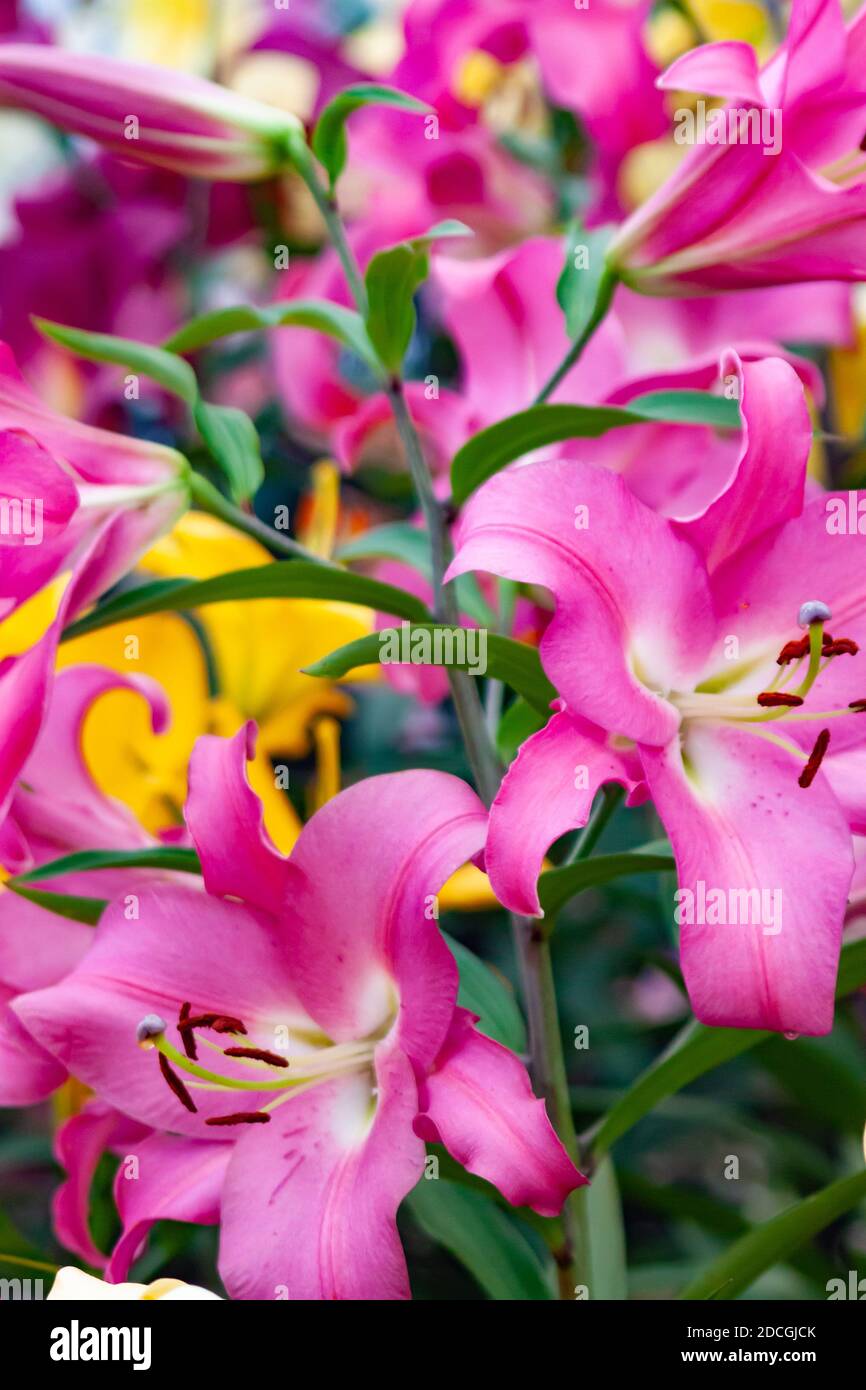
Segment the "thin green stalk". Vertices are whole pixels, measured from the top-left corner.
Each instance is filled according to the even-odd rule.
[[[532,403],[538,405],[545,403],[579,359],[583,351],[608,312],[618,281],[617,275],[611,269],[606,269],[600,283],[597,298],[591,315],[583,331],[573,344],[557,368]]]
[[[537,922],[511,916],[528,1017],[532,1070],[537,1085],[549,1105],[551,1118],[568,1152],[576,1160],[577,1150],[548,943]],[[386,389],[428,531],[431,549],[435,615],[442,622],[458,624],[459,616],[454,588],[443,581],[451,551],[445,515],[433,491],[432,478],[398,377],[389,377]],[[502,769],[488,734],[476,681],[466,673],[449,667],[448,674],[452,698],[480,798],[489,806],[499,787]],[[367,296],[337,210],[320,183],[311,158],[301,160],[298,167],[320,209],[360,312],[366,317]],[[566,1245],[555,1252],[562,1296],[567,1297],[588,1254],[584,1204],[571,1199],[565,1213]],[[597,323],[605,312],[596,305]]]
[[[198,507],[224,521],[236,529],[254,538],[270,549],[295,559],[302,559],[334,568],[329,562],[316,554],[291,537],[283,534],[268,526],[253,514],[245,512],[231,502],[207,479],[202,474],[190,473],[190,488],[192,497]]]
[[[320,182],[311,152],[305,148],[292,150],[292,162],[313,198],[325,224],[329,238],[339,258],[354,300],[362,316],[366,317],[368,304],[365,285],[355,257],[347,238],[344,225],[334,198]]]
[[[570,852],[563,861],[564,864],[572,864],[589,857],[614,813],[624,798],[624,788],[618,784],[608,784],[603,788],[601,799],[594,809],[587,824],[579,835]]]

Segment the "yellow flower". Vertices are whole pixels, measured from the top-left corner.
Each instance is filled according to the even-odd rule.
[[[229,601],[203,608],[192,621],[180,614],[164,613],[133,620],[72,640],[60,647],[60,666],[92,661],[126,674],[133,672],[154,677],[165,689],[172,707],[170,730],[158,737],[151,732],[147,710],[138,696],[123,690],[107,692],[87,717],[83,738],[85,758],[100,787],[130,806],[145,827],[154,832],[179,822],[186,791],[186,768],[194,740],[205,732],[232,735],[247,718],[259,725],[257,755],[249,779],[264,803],[266,825],[279,850],[289,851],[301,826],[290,801],[275,781],[271,757],[299,758],[311,751],[313,724],[323,716],[345,716],[352,707],[347,694],[328,683],[303,675],[300,668],[372,629],[372,613],[356,606],[310,600]],[[212,517],[191,511],[142,559],[141,569],[157,576],[200,579],[272,562],[264,547]]]

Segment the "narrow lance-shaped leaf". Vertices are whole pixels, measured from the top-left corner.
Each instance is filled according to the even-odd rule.
[[[702,1075],[760,1043],[778,1035],[762,1030],[727,1029],[710,1028],[693,1019],[684,1027],[666,1050],[639,1078],[584,1138],[594,1156],[600,1156],[665,1098],[676,1093]],[[841,954],[836,994],[838,998],[845,997],[866,982],[866,939],[844,944]]]
[[[432,562],[429,540],[426,532],[408,522],[392,522],[363,532],[337,549],[336,558],[346,563],[375,558],[393,559],[405,564],[422,575],[432,583]],[[459,610],[486,627],[495,623],[495,615],[481,592],[475,576],[466,574],[455,581]]]
[[[183,400],[203,441],[224,472],[236,501],[243,501],[254,495],[263,480],[264,472],[258,436],[252,421],[238,409],[209,404],[202,400],[195,374],[189,364],[170,351],[107,335],[90,333],[39,320],[36,324],[44,335],[88,360],[115,364],[149,377],[166,390]]]
[[[577,220],[571,224],[568,235],[565,264],[557,284],[556,295],[565,316],[568,336],[576,340],[587,326],[596,304],[605,270],[605,252],[615,229],[612,225],[601,226],[589,231]]]
[[[338,568],[302,561],[286,561],[227,573],[205,581],[189,581],[181,579],[161,580],[146,584],[116,596],[84,616],[64,631],[63,641],[128,619],[162,611],[182,611],[228,600],[251,600],[263,598],[310,598],[346,602],[380,610],[402,618],[423,621],[431,616],[421,600],[391,585]]]
[[[682,1300],[735,1299],[768,1269],[787,1258],[804,1243],[866,1199],[866,1169],[835,1182],[788,1208],[767,1222],[749,1231],[726,1250],[680,1292],[678,1296]]]
[[[550,870],[542,874],[538,882],[539,898],[546,916],[555,916],[570,899],[589,888],[626,876],[672,869],[675,864],[672,854],[663,847],[657,849],[654,844],[631,851],[607,855],[598,855]]]
[[[542,713],[549,713],[550,702],[555,698],[555,691],[543,671],[536,649],[510,638],[477,630],[428,622],[410,623],[400,629],[374,633],[345,645],[304,669],[308,674],[333,680],[359,667],[381,663],[401,664],[403,647],[411,664],[451,667],[505,682]],[[481,637],[486,645],[486,652],[482,657],[480,645]],[[396,659],[390,654],[393,646],[400,648]]]
[[[104,869],[131,868],[151,868],[193,873],[201,873],[199,858],[194,849],[181,846],[160,846],[136,850],[87,850],[68,854],[22,873],[7,881],[7,887],[30,884],[60,877],[66,874],[87,872]]]
[[[304,327],[330,336],[355,353],[372,367],[376,367],[377,361],[361,317],[356,311],[325,300],[297,299],[261,307],[241,305],[224,308],[196,317],[179,330],[163,344],[163,350],[176,354],[191,353],[221,339],[238,333],[277,329],[281,327]]]
[[[453,502],[459,505],[483,482],[511,462],[547,445],[578,438],[597,438],[613,429],[659,421],[683,424],[701,424],[715,428],[737,428],[740,422],[737,403],[705,392],[689,391],[652,393],[636,398],[626,406],[551,404],[536,405],[498,422],[473,436],[453,457],[451,472]]]
[[[373,105],[391,107],[419,114],[429,113],[432,109],[428,104],[397,89],[378,84],[364,83],[350,85],[337,94],[324,108],[313,131],[311,142],[313,152],[327,172],[332,192],[346,164],[347,150],[346,123],[350,115],[363,107]]]
[[[464,945],[443,932],[444,937],[458,965],[460,980],[459,1004],[479,1016],[479,1030],[518,1054],[526,1049],[525,1027],[513,993],[499,977],[477,956]]]
[[[420,236],[397,244],[374,255],[368,265],[365,276],[368,305],[366,329],[381,363],[390,374],[399,373],[415,327],[416,319],[414,295],[429,273],[429,253],[432,242],[438,239],[472,235],[470,228],[455,220],[445,220]]]
[[[477,1192],[442,1179],[423,1178],[405,1200],[413,1219],[429,1237],[449,1250],[472,1274],[483,1290],[496,1300],[547,1300],[553,1297],[551,1282],[534,1250],[513,1219],[486,1197]]]

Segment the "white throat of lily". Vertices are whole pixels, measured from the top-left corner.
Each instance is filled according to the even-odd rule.
[[[176,1025],[185,1050],[179,1050],[165,1037],[166,1022],[156,1014],[146,1015],[137,1026],[136,1035],[141,1048],[157,1050],[160,1070],[170,1090],[190,1113],[198,1113],[193,1094],[194,1090],[223,1091],[239,1103],[245,1092],[274,1092],[274,1099],[252,1111],[239,1105],[226,1113],[204,1119],[207,1126],[220,1127],[269,1123],[272,1112],[295,1095],[340,1076],[369,1074],[372,1117],[375,1107],[374,1050],[387,1034],[397,1015],[396,997],[388,1017],[376,1034],[358,1041],[335,1043],[313,1028],[291,1028],[297,1052],[289,1054],[251,1044],[243,1019],[212,1011],[193,1012],[188,1002],[182,1003]],[[220,1057],[250,1068],[249,1080],[234,1074],[230,1076],[203,1066],[199,1060],[199,1045]],[[228,1039],[226,1046],[216,1043],[205,1035],[211,1032]]]
[[[821,722],[866,711],[866,699],[858,699],[841,708],[828,710],[814,710],[805,703],[815,683],[832,662],[844,656],[857,656],[858,644],[847,637],[833,637],[824,626],[832,617],[829,607],[820,600],[810,600],[801,605],[798,615],[799,627],[806,630],[801,637],[786,642],[776,658],[777,673],[757,695],[730,689],[740,678],[756,669],[755,663],[701,683],[690,693],[671,692],[667,697],[686,721],[705,719],[735,724],[784,748],[805,764],[798,780],[800,787],[811,786],[830,743],[830,729],[821,729],[808,756],[795,744],[769,730],[766,726],[781,722]]]

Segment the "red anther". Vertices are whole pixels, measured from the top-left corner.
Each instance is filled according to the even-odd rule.
[[[196,1028],[212,1028],[218,1032],[237,1032],[245,1035],[247,1031],[242,1021],[232,1017],[211,1012],[193,1016],[185,1019],[178,1026],[182,1030]]]
[[[238,1033],[246,1036],[247,1030],[242,1021],[230,1016],[218,1016],[214,1021],[212,1025],[215,1032],[222,1033]]]
[[[776,660],[780,666],[805,657],[809,651],[810,642],[808,634],[802,638],[789,641],[783,647]]]
[[[183,1026],[189,1021],[191,1006],[189,1002],[184,1002],[181,1006],[178,1021],[178,1028],[186,1055],[193,1060],[197,1060],[197,1050],[194,1033],[191,1028]]]
[[[224,1056],[229,1057],[250,1058],[265,1062],[272,1066],[286,1068],[289,1064],[286,1058],[267,1050],[255,1047],[242,1047],[238,1046],[224,1049]]]
[[[159,1052],[159,1063],[162,1074],[170,1088],[186,1109],[193,1113],[197,1113],[197,1108],[185,1085],[172,1069],[165,1056]]]
[[[230,1126],[240,1124],[267,1123],[271,1118],[270,1114],[258,1111],[256,1112],[240,1112],[232,1114],[208,1118],[205,1123],[210,1126]]]
[[[855,712],[862,712],[866,711],[866,699],[860,699],[849,702],[848,708]]]
[[[823,646],[822,651],[822,656],[836,656],[842,654],[856,655],[859,651],[858,644],[851,639],[845,638],[833,640]]]
[[[798,779],[798,784],[804,788],[808,788],[811,784],[818,771],[830,741],[830,730],[824,729],[819,733],[812,751],[803,770]]]
[[[757,702],[760,706],[769,708],[776,707],[797,707],[804,703],[803,698],[797,695],[780,692],[767,691],[757,695]]]

